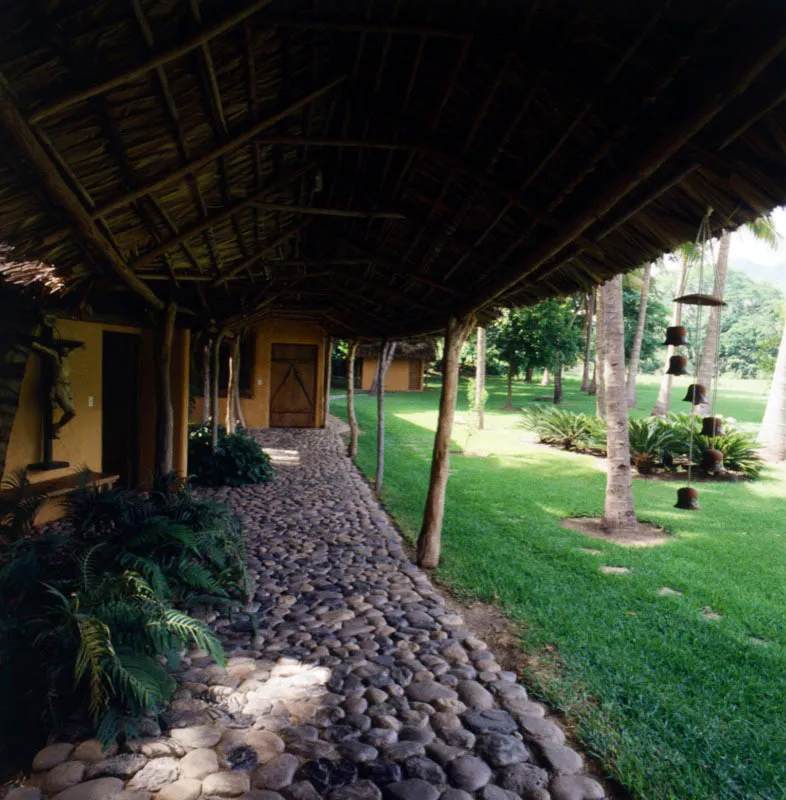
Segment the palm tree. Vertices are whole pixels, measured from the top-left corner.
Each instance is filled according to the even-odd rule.
[[[629,408],[635,408],[637,404],[636,382],[640,361],[641,351],[645,326],[652,265],[648,262],[643,269],[637,327],[632,346],[627,379],[627,400]]]
[[[759,436],[759,440],[767,456],[776,462],[786,460],[786,325],[785,325],[780,345],[767,404]]]
[[[628,422],[628,408],[625,378],[624,330],[622,276],[618,275],[603,286],[601,291],[602,327],[603,368],[607,434],[607,482],[604,512],[600,526],[608,532],[620,533],[636,531],[637,523],[633,499]]]
[[[721,327],[721,307],[711,307],[698,371],[698,383],[709,386],[712,381],[718,356]],[[713,294],[723,300],[728,267],[731,236],[729,231],[724,230],[719,241],[719,248]],[[745,224],[744,228],[756,238],[766,243],[774,250],[778,248],[779,238],[773,219],[769,214]]]
[[[596,415],[605,419],[606,410],[604,360],[604,348],[605,330],[604,305],[605,287],[601,287],[596,296],[596,325],[595,348],[595,368],[594,377],[596,404]]]
[[[585,295],[585,315],[583,333],[585,344],[582,379],[580,391],[585,392],[590,392],[590,368],[593,322],[595,299],[595,289]]]

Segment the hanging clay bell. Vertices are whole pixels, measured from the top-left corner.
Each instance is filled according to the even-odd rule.
[[[674,508],[685,510],[700,510],[700,506],[698,502],[698,492],[694,489],[690,487],[686,487],[678,489],[678,498]]]
[[[707,390],[705,386],[701,384],[691,384],[688,389],[683,401],[691,402],[694,405],[703,405],[709,403],[707,396]]]
[[[702,426],[701,435],[709,437],[722,436],[724,435],[722,418],[718,416],[712,416],[708,417],[704,417],[702,421]]]
[[[673,326],[667,328],[665,341],[663,344],[667,346],[676,346],[674,347],[684,346],[689,344],[687,337],[687,329],[683,326]]]
[[[678,355],[670,357],[669,366],[666,374],[678,376],[681,376],[689,374],[687,368],[687,359],[685,356]]]
[[[705,450],[700,464],[700,468],[705,471],[712,474],[723,474],[726,472],[723,458],[723,453],[719,450],[712,448]]]

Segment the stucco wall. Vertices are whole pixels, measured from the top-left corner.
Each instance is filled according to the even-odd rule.
[[[316,412],[315,427],[324,427],[325,353],[325,331],[318,325],[302,321],[278,319],[269,319],[259,324],[255,329],[255,361],[252,372],[252,388],[251,397],[241,397],[241,404],[247,427],[252,428],[269,428],[270,412],[270,389],[271,351],[273,343],[301,344],[312,344],[318,347],[317,366]],[[203,399],[197,396],[192,417],[193,422],[202,419]],[[219,423],[223,425],[226,412],[226,398],[219,397]]]
[[[58,320],[56,327],[58,338],[84,341],[84,347],[72,352],[68,359],[77,415],[61,432],[61,438],[53,442],[53,459],[69,462],[69,467],[50,471],[27,471],[28,479],[33,482],[65,476],[85,466],[99,473],[102,469],[102,401],[103,331],[137,334],[143,338],[140,353],[139,452],[140,474],[143,480],[153,473],[155,424],[154,359],[151,333],[137,328],[64,320]],[[42,425],[41,356],[31,353],[27,363],[17,411],[11,433],[3,478],[18,469],[26,469],[28,464],[40,461],[42,456]],[[172,387],[175,422],[175,467],[184,475],[187,468],[188,359],[190,337],[188,331],[177,330],[173,345]],[[44,508],[39,522],[58,516],[55,507]],[[60,412],[57,408],[54,419],[59,418]]]
[[[385,386],[385,391],[410,391],[409,380],[410,359],[399,359],[394,357],[386,375]],[[377,364],[377,359],[364,357],[362,366],[361,381],[361,389],[366,391],[370,389],[376,372]],[[421,385],[417,391],[422,390],[422,364],[421,367]]]

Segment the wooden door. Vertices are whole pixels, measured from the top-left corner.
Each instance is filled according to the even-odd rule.
[[[409,376],[408,387],[410,391],[421,391],[422,365],[422,361],[418,359],[409,359],[408,363],[409,365]]]
[[[140,339],[138,335],[104,331],[103,336],[102,380],[102,472],[120,475],[118,485],[127,488],[134,488],[139,483],[139,443],[138,432]]]
[[[308,345],[273,343],[271,355],[271,382],[270,427],[315,427],[317,423],[316,414],[317,363],[318,349],[317,345]]]

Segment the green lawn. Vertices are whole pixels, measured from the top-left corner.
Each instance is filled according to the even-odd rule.
[[[488,457],[453,457],[443,537],[443,562],[436,576],[462,595],[497,602],[526,629],[524,646],[538,653],[545,668],[526,677],[542,696],[571,715],[583,745],[639,799],[786,798],[786,607],[786,472],[770,470],[758,483],[700,485],[701,513],[674,510],[676,483],[635,480],[634,491],[639,516],[665,526],[674,536],[666,545],[646,550],[632,550],[591,539],[557,525],[559,518],[602,512],[605,478],[602,461],[535,445],[520,425],[520,414],[502,412],[504,384],[492,380],[486,431],[471,435],[468,449]],[[438,395],[434,389],[422,394],[389,394],[386,400],[388,441],[383,499],[407,535],[413,538],[419,527],[428,477]],[[754,429],[764,411],[765,383],[736,381],[722,388],[719,410]],[[370,475],[375,463],[374,402],[360,394],[357,412],[362,429],[358,464]],[[565,408],[590,410],[592,400],[579,395],[575,378],[567,379]],[[640,394],[642,414],[649,410],[657,391],[657,379],[644,377]],[[550,390],[518,383],[514,405],[521,406]],[[457,449],[467,445],[463,392],[454,436]],[[630,575],[601,575],[601,564],[630,567]],[[343,400],[333,401],[333,413],[345,413]],[[705,619],[706,607],[721,615],[720,620]],[[658,596],[664,585],[683,594]],[[583,553],[582,546],[602,550],[602,556]],[[674,395],[685,393],[684,378]]]

